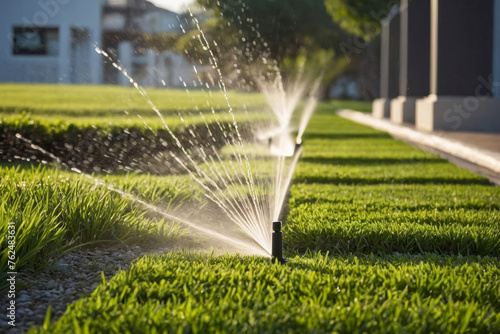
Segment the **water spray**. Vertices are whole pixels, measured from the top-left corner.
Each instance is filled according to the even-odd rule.
[[[279,262],[280,264],[284,264],[288,262],[288,260],[283,257],[283,241],[282,222],[280,221],[276,221],[272,223],[273,232],[272,235],[272,261],[275,262]]]

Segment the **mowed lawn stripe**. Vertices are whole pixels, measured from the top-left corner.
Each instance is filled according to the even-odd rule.
[[[335,116],[330,106],[322,105],[312,120],[305,137],[304,154],[297,167],[289,205],[289,214],[285,228],[285,241],[288,248],[302,253],[308,250],[318,250],[345,253],[374,253],[379,254],[396,252],[414,254],[429,252],[442,254],[481,255],[500,255],[500,188],[493,185],[486,179],[454,165],[439,157],[392,138],[389,135]]]

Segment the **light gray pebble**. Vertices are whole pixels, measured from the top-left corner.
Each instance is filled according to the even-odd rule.
[[[20,302],[30,301],[31,299],[31,297],[29,295],[25,294],[19,296],[15,299],[16,303],[22,303]]]
[[[56,265],[54,268],[55,271],[59,271],[63,273],[67,273],[70,269],[70,265],[68,264],[61,263],[61,264]]]

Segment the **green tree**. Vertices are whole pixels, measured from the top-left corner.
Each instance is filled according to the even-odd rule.
[[[400,0],[324,0],[324,2],[328,12],[333,18],[343,29],[352,34],[365,38],[367,41],[378,35],[380,29],[380,21],[384,18],[388,16],[395,5],[399,4]]]
[[[305,67],[306,72],[317,71],[324,72],[325,80],[329,81],[341,72],[341,68],[346,66],[347,62],[339,59],[343,57],[340,45],[340,41],[349,39],[349,35],[335,22],[327,12],[323,0],[254,0],[247,2],[236,0],[197,0],[200,5],[213,12],[217,22],[210,22],[209,27],[203,26],[204,33],[217,41],[217,57],[222,64],[228,64],[227,69],[238,68],[240,77],[244,77],[243,82],[251,83],[252,71],[260,67],[262,73],[273,75],[274,69],[279,68],[284,77],[291,76],[298,71],[297,67]],[[191,37],[187,37],[191,43],[196,40]],[[181,43],[183,47],[190,43],[185,42]]]
[[[226,32],[228,28],[237,32],[250,50],[269,51],[271,57],[279,62],[287,57],[296,57],[303,48],[311,50],[336,48],[339,39],[346,37],[346,33],[335,23],[331,19],[326,10],[323,0],[254,0],[248,3],[232,0],[197,0],[200,4],[215,11],[215,16],[220,18],[220,22]]]

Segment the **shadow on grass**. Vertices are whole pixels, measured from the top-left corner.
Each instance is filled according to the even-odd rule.
[[[0,168],[11,168],[16,167],[20,169],[21,170],[30,170],[34,168],[37,168],[41,166],[53,167],[55,167],[49,164],[44,164],[40,162],[27,162],[22,160],[9,162],[10,161],[0,160]]]
[[[305,141],[309,140],[318,139],[330,140],[351,139],[392,139],[393,137],[387,133],[316,133],[312,132],[307,134],[303,137]]]
[[[456,233],[452,235],[431,233],[421,230],[402,230],[392,231],[388,229],[383,229],[351,232],[346,229],[311,229],[307,232],[308,236],[306,241],[292,226],[284,230],[286,237],[285,246],[302,255],[309,251],[317,252],[319,251],[342,255],[353,254],[372,254],[382,256],[399,252],[411,255],[419,255],[427,253],[432,253],[442,255],[483,256],[500,256],[500,241],[498,234],[492,235],[465,233]]]
[[[435,184],[444,185],[493,185],[488,179],[478,178],[464,178],[458,179],[443,177],[398,177],[393,178],[389,177],[385,178],[377,177],[371,178],[367,178],[328,176],[308,176],[306,177],[298,177],[294,178],[294,183],[303,183],[310,184],[314,183],[323,184],[346,185],[371,185],[394,184],[422,184],[437,185]]]
[[[483,210],[496,210],[500,211],[500,204],[492,203],[478,203],[456,204],[451,205],[431,203],[420,203],[413,205],[401,205],[393,202],[379,203],[374,204],[367,203],[363,210],[367,212],[378,211],[388,208],[402,212],[407,212],[411,213],[415,212],[436,210],[438,212],[443,212],[451,209],[456,210],[478,211]],[[294,198],[294,205],[297,206],[304,204],[330,204],[343,206],[347,205],[353,207],[348,207],[345,211],[358,210],[354,207],[353,198],[339,198],[333,199],[323,198],[319,196],[310,196],[306,198]],[[340,212],[344,212],[344,209],[336,209]],[[379,196],[386,196],[386,194],[379,194]]]
[[[18,107],[0,106],[0,113],[4,114],[4,116],[20,116],[21,113],[28,113],[29,117],[45,117],[48,115],[54,119],[60,118],[63,120],[68,117],[87,119],[92,118],[94,119],[112,117],[124,117],[124,112],[122,108],[116,109],[111,109],[105,108],[94,110],[79,110],[57,109],[45,110],[47,109],[38,109],[31,107]],[[213,112],[220,114],[226,113],[226,109],[222,108],[201,108],[195,113],[190,113],[184,109],[184,116],[193,115],[198,115],[200,111],[205,114],[210,114]],[[143,117],[158,117],[155,111],[148,108],[142,109],[133,109],[128,111],[139,114]],[[179,112],[178,108],[161,108],[160,111],[163,117],[177,117]],[[263,107],[250,107],[245,109],[241,108],[235,108],[235,112],[242,111],[254,111],[259,110]]]
[[[296,269],[317,270],[322,264],[317,262],[318,258],[326,259],[330,261],[338,260],[344,262],[348,262],[357,263],[363,266],[385,266],[390,267],[402,265],[411,265],[423,263],[429,263],[439,267],[444,267],[448,268],[451,264],[456,266],[476,263],[482,265],[500,265],[499,259],[495,257],[474,256],[474,255],[468,257],[453,255],[449,255],[443,256],[439,254],[426,252],[421,254],[406,254],[395,252],[391,254],[384,254],[380,255],[360,253],[343,254],[321,251],[314,252],[308,251],[302,254],[290,250],[286,255],[290,261],[288,265]],[[326,270],[332,270],[327,265]],[[308,262],[302,260],[312,260]],[[300,261],[296,261],[297,257]]]
[[[448,162],[444,159],[438,158],[408,159],[390,158],[372,158],[352,157],[354,158],[334,157],[330,158],[324,157],[305,157],[301,159],[301,162],[305,162],[317,164],[338,165],[400,165],[404,164],[409,165],[415,165],[433,163],[444,163]]]

